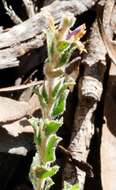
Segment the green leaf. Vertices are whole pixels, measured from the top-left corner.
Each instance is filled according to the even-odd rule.
[[[58,66],[62,66],[68,63],[70,59],[72,54],[76,48],[77,47],[73,44],[70,44],[68,48],[67,48],[62,52],[60,56],[60,60]]]
[[[35,86],[34,85],[33,92],[38,96],[40,94],[39,91],[39,87]]]
[[[32,172],[33,171],[30,171],[29,176],[29,178],[32,184],[34,189],[36,189],[37,184],[37,180],[35,176]]]
[[[47,43],[48,57],[48,61],[49,63],[54,65],[58,63],[59,54],[57,48],[57,40],[55,31],[52,31],[48,29],[46,33],[47,37]]]
[[[72,184],[71,190],[79,190],[79,185],[77,184],[73,185]]]
[[[61,52],[67,49],[69,46],[70,45],[69,42],[65,41],[61,41],[58,43],[58,47],[57,47],[59,52]]]
[[[48,136],[52,134],[57,132],[57,130],[61,127],[63,123],[61,119],[58,121],[59,120],[54,121],[56,120],[50,120],[49,122],[49,119],[46,123],[45,121],[44,129],[45,127],[45,132],[46,136]]]
[[[35,173],[37,177],[41,179],[45,179],[49,177],[51,177],[56,174],[59,169],[59,167],[57,166],[50,167],[49,169],[45,168],[41,166],[42,167],[38,167],[35,169]]]
[[[52,30],[47,30],[46,34],[47,40],[47,47],[48,53],[48,57],[50,64],[52,62],[52,58],[54,51],[54,41],[55,35],[54,37],[54,32],[50,31]]]
[[[64,92],[60,93],[56,100],[55,101],[55,102],[51,111],[51,116],[54,117],[60,116],[62,113],[63,115],[63,113],[65,110],[66,105],[66,101],[69,91],[70,90],[65,90]]]
[[[48,96],[47,92],[45,88],[45,85],[43,85],[42,92],[42,96],[43,98],[47,105],[48,101]]]
[[[62,78],[62,80],[57,83],[52,92],[52,97],[55,98],[56,98],[63,92],[68,88],[71,89],[69,88],[73,89],[71,88],[75,85],[75,81],[72,79],[66,82],[65,83],[64,78]]]
[[[67,89],[72,87],[73,85],[74,87],[75,82],[73,81],[67,81],[69,82],[64,82],[64,83],[60,89],[59,90],[57,94],[57,96],[61,96],[59,95],[66,92],[65,91],[67,92]]]
[[[72,185],[66,182],[64,182],[64,189],[62,190],[79,190],[80,188],[79,189],[79,184],[76,184]]]
[[[63,190],[70,190],[71,186],[72,185],[66,182],[64,182],[64,186]]]
[[[39,92],[43,90],[41,89],[44,87],[38,87],[40,88],[36,87],[34,88],[34,92],[38,97],[41,107],[45,107],[47,104],[45,100],[45,98],[41,93],[43,92]]]
[[[40,125],[39,127],[40,123],[42,122],[37,119],[38,118],[32,117],[32,118],[28,120],[32,127],[33,127],[34,131],[34,141],[36,145],[40,145],[41,141],[41,140]]]
[[[39,155],[36,151],[35,157],[34,155],[33,160],[30,168],[29,177],[33,185],[34,189],[36,189],[38,181],[35,174],[34,168],[36,168],[40,163]]]
[[[33,158],[32,165],[31,163],[31,168],[34,168],[40,164],[40,159],[39,154],[40,153],[36,152],[34,157]]]
[[[49,190],[54,183],[51,178],[48,177],[46,181],[45,190]]]
[[[60,88],[61,84],[61,81],[57,83],[52,92],[52,97],[56,97]]]
[[[34,117],[33,117],[29,119],[28,118],[29,123],[30,123],[34,130],[35,132],[38,127],[39,123],[39,119]]]
[[[48,161],[52,162],[55,161],[56,157],[55,159],[55,150],[57,145],[61,139],[61,138],[57,136],[54,134],[55,135],[51,135],[48,139],[47,146],[46,144],[45,156],[45,160]]]

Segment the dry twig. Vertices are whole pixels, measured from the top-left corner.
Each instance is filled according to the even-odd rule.
[[[14,86],[2,88],[0,88],[0,92],[4,92],[13,91],[22,90],[33,86],[40,85],[44,82],[42,81],[36,81],[32,82],[28,84],[23,84],[18,86]]]
[[[33,1],[31,0],[23,0],[23,2],[25,6],[27,14],[29,18],[35,15],[34,6]]]
[[[22,23],[22,21],[15,12],[12,7],[13,6],[10,6],[8,7],[6,0],[2,0],[3,4],[7,14],[9,15],[11,19],[14,23],[14,24],[18,24]]]

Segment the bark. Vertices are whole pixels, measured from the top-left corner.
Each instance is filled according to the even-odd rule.
[[[116,177],[116,161],[115,163],[116,157],[116,129],[115,127],[116,119],[115,115],[116,111],[116,98],[115,100],[116,92],[116,67],[112,64],[110,69],[109,76],[105,98],[104,109],[104,121],[105,121],[102,128],[101,148],[100,152],[101,154],[101,176],[102,186],[103,190],[115,190],[116,185],[115,181]]]

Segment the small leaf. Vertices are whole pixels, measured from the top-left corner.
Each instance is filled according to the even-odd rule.
[[[48,96],[47,92],[45,88],[45,85],[43,85],[42,92],[42,98],[43,96],[45,103],[46,101],[46,105],[48,102]]]
[[[72,185],[66,182],[64,182],[64,186],[63,190],[79,190],[79,184],[76,184]]]
[[[53,161],[51,162],[55,161],[56,157],[55,159],[55,150],[57,145],[61,139],[61,138],[57,136],[54,134],[55,135],[51,135],[48,139],[47,146],[46,144],[45,156],[45,160],[48,161]]]
[[[33,127],[34,131],[34,141],[36,145],[39,145],[41,142],[41,137],[40,130],[40,126],[39,126],[41,122],[41,120],[40,122],[37,118],[33,117],[32,118],[28,120],[32,127]]]
[[[51,178],[48,177],[46,181],[45,190],[49,190],[54,183]]]
[[[33,158],[32,165],[31,163],[31,168],[38,166],[40,163],[40,157],[38,152],[36,152],[34,157]]]
[[[65,93],[65,90],[67,92],[68,87],[70,89],[73,85],[74,87],[75,82],[73,81],[67,81],[69,82],[64,82],[64,83],[58,92],[57,96],[60,96],[61,93]]]
[[[48,56],[48,60],[50,61],[48,61],[51,65],[52,63],[54,67],[56,63],[57,65],[59,58],[59,54],[57,48],[57,42],[56,35],[55,31],[48,30],[46,33],[47,37],[47,44]]]
[[[38,97],[39,92],[39,88],[36,86],[34,86],[33,91]]]
[[[35,173],[37,177],[41,179],[45,179],[49,177],[51,177],[56,174],[59,169],[59,167],[57,166],[52,166],[54,167],[50,167],[49,169],[42,167],[38,167],[35,169]]]
[[[57,83],[52,92],[52,97],[56,98],[63,92],[67,89],[67,88],[72,89],[72,88],[75,84],[75,82],[72,78],[72,80],[68,80],[67,82],[64,82],[64,77],[62,81],[61,79],[61,81]]]
[[[61,41],[58,43],[58,47],[57,47],[59,52],[61,52],[67,49],[69,46],[70,45],[69,42],[65,41]]]
[[[31,182],[34,188],[35,189],[36,189],[37,183],[37,181],[35,175],[31,172],[33,171],[30,171],[29,176]]]
[[[41,107],[45,107],[46,106],[46,102],[40,91],[42,91],[43,86],[42,88],[42,86],[38,88],[39,87],[36,87],[34,88],[34,92],[38,97]]]
[[[60,88],[61,84],[61,81],[57,83],[52,92],[52,97],[56,97]]]
[[[38,127],[39,123],[39,119],[34,117],[33,117],[29,119],[28,118],[29,123],[30,123],[34,130],[35,131]]]
[[[34,171],[33,168],[36,168],[40,163],[39,155],[36,151],[35,157],[34,155],[33,160],[30,168],[29,177],[33,185],[34,189],[36,189],[37,185],[38,182]]]
[[[70,190],[71,186],[71,184],[70,184],[65,181],[64,182],[64,186],[63,190]]]
[[[48,57],[50,64],[52,62],[52,58],[54,50],[54,43],[53,45],[54,41],[54,34],[51,30],[47,30],[46,34],[47,38],[47,47],[48,53]]]
[[[80,189],[78,184],[74,184],[76,185],[72,185],[71,190],[79,190]]]
[[[61,53],[60,60],[58,66],[62,66],[68,63],[72,54],[76,48],[76,45],[73,43],[74,44],[70,44],[68,48],[67,48]]]
[[[60,94],[55,101],[55,102],[52,109],[51,114],[52,117],[56,117],[61,115],[61,113],[62,115],[65,110],[66,104],[67,95],[68,97],[69,90],[65,90],[64,92],[60,93]]]
[[[57,130],[61,127],[63,123],[61,119],[58,121],[59,120],[55,120],[57,121],[53,120],[45,122],[44,128],[45,126],[45,132],[46,136],[48,136],[52,134],[57,132]]]

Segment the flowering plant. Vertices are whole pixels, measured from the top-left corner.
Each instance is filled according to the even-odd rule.
[[[73,52],[77,49],[81,52],[85,50],[84,46],[80,39],[85,33],[85,25],[82,25],[72,31],[70,29],[73,25],[76,19],[75,19],[74,15],[70,13],[66,13],[62,18],[60,25],[57,30],[55,24],[53,17],[51,15],[47,15],[49,19],[48,22],[48,29],[45,31],[47,43],[48,57],[45,62],[44,69],[45,79],[43,84],[39,88],[35,86],[34,90],[38,97],[41,106],[42,114],[42,118],[40,119],[32,117],[29,121],[34,129],[34,140],[36,147],[36,153],[33,159],[30,170],[30,178],[32,182],[33,186],[35,190],[49,190],[53,182],[51,178],[59,170],[59,166],[53,164],[56,159],[55,152],[57,144],[62,140],[58,137],[56,133],[63,123],[63,119],[62,114],[64,113],[66,106],[66,100],[69,92],[73,87],[75,83],[74,79],[69,75],[66,74],[65,70]],[[69,190],[78,190],[78,184],[72,185],[65,182],[64,185],[64,189]]]

